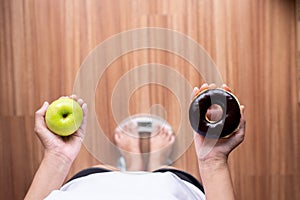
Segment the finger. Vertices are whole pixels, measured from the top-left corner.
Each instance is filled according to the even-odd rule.
[[[49,104],[48,102],[44,102],[43,106],[35,113],[35,126],[34,130],[37,134],[42,140],[43,141],[46,137],[47,139],[47,134],[48,136],[50,132],[51,133],[48,129],[45,120],[45,115],[46,111],[48,108]],[[53,135],[52,133],[51,135]]]
[[[192,94],[191,99],[196,96],[199,92],[200,91],[198,87],[194,87]]]
[[[175,135],[175,131],[172,129],[167,131],[169,132],[168,133],[172,135]]]
[[[130,133],[131,134],[136,134],[137,130],[137,128],[136,124],[131,121],[132,122],[129,122],[128,126],[128,130]]]
[[[167,129],[166,131],[166,135],[169,137],[175,136],[174,135],[171,131]]]
[[[155,125],[153,129],[154,132],[156,132],[160,131],[161,127],[160,125]]]
[[[83,140],[86,132],[87,123],[88,115],[88,109],[87,104],[84,103],[82,106],[83,114],[83,120],[77,132],[80,138]]]
[[[118,126],[115,130],[114,136],[115,134],[115,139],[121,139],[125,132],[124,131],[124,127]]]
[[[242,113],[239,126],[238,130],[234,133],[234,137],[235,137],[239,138],[236,140],[240,141],[239,143],[243,141],[245,136],[246,120],[245,122],[244,113],[245,108],[242,104],[241,107]]]
[[[175,141],[175,136],[173,135],[171,135],[169,142],[169,144],[173,144]]]
[[[245,137],[245,122],[244,118],[241,118],[241,120],[239,128],[232,136],[232,138],[229,138],[230,140],[231,145],[232,149],[233,149],[241,143],[242,143]]]
[[[168,136],[169,134],[168,135],[168,130],[164,127],[162,127],[161,131],[164,136]]]
[[[81,125],[81,127],[85,129],[87,124],[88,114],[88,108],[86,103],[83,103],[82,107],[83,113],[83,121]]]
[[[167,129],[168,135],[174,135],[174,132],[171,130]]]
[[[205,84],[202,84],[199,90],[201,92],[205,90],[209,89],[209,87],[207,83],[203,83]]]
[[[42,106],[39,110],[37,110],[35,114],[36,114],[36,117],[41,117],[45,116],[46,111],[49,105],[50,104],[46,101],[45,101]]]
[[[122,133],[126,133],[130,130],[128,130],[128,125],[126,124],[120,127],[122,132]]]
[[[35,132],[40,134],[41,133],[45,131],[46,127],[45,119],[44,117],[47,109],[49,105],[50,104],[46,101],[45,101],[40,109],[36,111],[35,116],[35,126],[34,130]]]
[[[161,126],[156,124],[153,128],[151,134],[153,136],[155,136],[159,134],[161,130]]]
[[[242,112],[240,123],[240,129],[243,129],[244,132],[246,127],[246,122],[244,112],[245,109],[243,105]]]
[[[196,87],[194,87],[192,94],[191,100],[192,99],[196,96],[201,92],[205,90],[209,89],[209,87],[207,83],[203,83],[205,84],[202,84],[200,88]]]
[[[120,126],[117,126],[114,131],[115,134],[122,131]]]
[[[78,97],[77,99],[77,95],[73,94],[68,97],[77,101]]]
[[[245,121],[245,117],[244,112],[245,114],[245,106],[243,105],[240,106],[241,112],[241,120],[239,121],[244,122]]]
[[[190,97],[191,100],[193,100],[193,98],[197,96],[200,91],[198,87],[194,87],[193,91]]]
[[[129,126],[130,128],[134,130],[137,126],[137,125],[134,121],[130,121]]]
[[[121,137],[121,131],[120,130],[116,130],[114,136],[116,142],[120,141]]]
[[[77,101],[77,102],[81,107],[84,103],[84,102],[80,97]]]
[[[210,83],[212,84],[209,84],[208,88],[209,86],[209,89],[215,89],[217,87],[215,83]]]
[[[214,104],[207,110],[206,115],[206,116],[209,121],[213,121],[214,122],[218,121],[222,119],[223,112],[221,108],[217,107],[214,107]]]
[[[230,88],[225,84],[223,84],[222,87],[222,89],[226,90],[224,91],[232,92],[231,88]]]
[[[245,107],[246,106],[242,105],[240,106],[242,113],[242,115],[244,115]]]

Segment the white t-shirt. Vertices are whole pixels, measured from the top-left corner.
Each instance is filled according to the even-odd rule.
[[[88,200],[92,199],[107,200],[157,200],[205,200],[205,196],[202,191],[192,184],[181,179],[171,172],[166,172],[162,173],[158,172],[154,173],[148,172],[107,172],[103,173],[97,173],[75,179],[66,184],[59,190],[52,191],[46,199],[49,200],[53,199],[74,200],[80,199]]]

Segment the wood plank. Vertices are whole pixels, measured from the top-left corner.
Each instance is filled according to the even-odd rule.
[[[296,0],[272,0],[258,1],[248,0],[236,1],[210,0],[196,1],[192,0],[182,1],[177,0],[155,1],[118,0],[114,1],[106,0],[74,1],[70,0],[50,1],[32,0],[28,1],[14,0],[2,0],[0,4],[0,158],[1,165],[0,174],[0,199],[22,199],[38,166],[42,156],[42,148],[33,131],[34,113],[45,100],[52,101],[60,96],[72,93],[74,81],[80,65],[91,51],[100,43],[114,35],[134,28],[157,27],[171,29],[187,35],[201,45],[207,51],[218,67],[224,80],[233,89],[242,104],[246,105],[247,133],[245,142],[232,153],[229,161],[238,199],[300,199],[300,165],[300,121],[299,41],[296,37],[299,32],[299,23],[296,17]],[[198,74],[188,61],[172,53],[156,49],[145,49],[131,52],[118,58],[107,68],[96,89],[96,111],[98,120],[109,139],[113,142],[113,131],[116,126],[111,109],[111,99],[114,88],[120,78],[136,66],[149,63],[156,63],[168,66],[175,70],[194,86],[200,85],[205,78]],[[180,121],[180,108],[179,101],[170,89],[157,84],[150,84],[141,87],[132,93],[129,102],[129,110],[132,114],[149,111],[152,105],[159,104],[165,108],[168,120],[177,132]],[[177,167],[186,170],[199,177],[193,143],[185,153],[173,164]],[[68,177],[82,169],[100,163],[83,147],[74,164]],[[183,92],[188,89],[174,81],[175,86]],[[156,73],[156,77],[168,77],[168,74]],[[103,152],[109,154],[108,149],[103,148]],[[135,84],[135,79],[128,84]],[[188,101],[188,97],[182,101]]]

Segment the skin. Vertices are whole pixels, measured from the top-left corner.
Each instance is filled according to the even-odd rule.
[[[167,164],[166,162],[172,152],[173,146],[175,142],[175,138],[174,134],[166,129],[166,128],[157,126],[154,132],[154,136],[150,138],[150,153],[149,158],[148,171],[153,171],[158,169],[162,167]]]
[[[206,199],[209,200],[215,200],[219,199],[226,200],[234,200],[235,196],[231,178],[228,163],[228,157],[231,151],[237,147],[244,139],[245,135],[245,123],[244,112],[245,108],[242,104],[241,108],[242,114],[240,121],[239,129],[235,132],[228,138],[215,141],[208,141],[206,144],[204,141],[205,138],[199,134],[195,134],[194,139],[195,146],[197,155],[200,174],[205,191]],[[215,85],[210,85],[204,84],[199,88],[195,88],[193,92],[194,95],[203,90],[209,88],[211,89],[215,87]],[[205,147],[211,142],[215,142],[215,144],[211,151],[207,154],[208,153],[203,154]],[[225,85],[223,85],[222,88],[229,91],[231,90]]]
[[[139,171],[144,169],[144,165],[139,146],[138,132],[137,131],[133,124],[129,124],[131,125],[125,125],[122,129],[118,128],[115,131],[115,141],[121,152],[123,156],[126,161],[126,167],[128,171]],[[125,132],[129,132],[134,136],[131,136]]]
[[[82,99],[78,99],[75,95],[68,97],[77,101],[82,108],[84,116],[83,121],[79,129],[75,133],[70,136],[64,138],[54,134],[47,129],[45,122],[45,114],[49,104],[48,102],[44,102],[43,106],[35,113],[35,132],[40,140],[44,147],[44,155],[42,161],[29,189],[25,199],[43,199],[52,191],[60,188],[62,185],[68,173],[73,162],[77,156],[81,147],[82,143],[85,133],[87,121],[87,115],[88,111],[87,106]]]
[[[160,168],[165,165],[167,160],[171,154],[173,145],[175,141],[175,137],[173,133],[167,130],[166,128],[158,126],[154,128],[154,131],[150,134],[153,135],[150,139],[149,144],[150,142],[149,162],[145,163],[142,156],[140,148],[140,142],[138,137],[138,133],[134,124],[128,124],[130,125],[125,125],[121,128],[117,128],[115,131],[115,140],[116,144],[120,150],[125,160],[126,164],[126,171],[142,171],[146,170],[149,171],[153,171]]]
[[[78,131],[72,135],[67,137],[61,137],[54,134],[48,130],[45,124],[45,113],[49,105],[46,101],[41,108],[35,114],[35,132],[41,141],[45,149],[42,161],[25,198],[26,200],[35,199],[42,199],[49,195],[51,191],[59,189],[63,184],[73,162],[79,153],[85,133],[87,121],[87,115],[88,111],[87,106],[83,101],[75,96],[69,96],[77,101],[82,108],[84,113],[83,122]],[[209,153],[203,153],[209,143],[205,143],[205,138],[199,134],[195,134],[194,141],[197,154],[198,165],[207,200],[231,200],[235,199],[228,163],[228,157],[231,151],[237,147],[244,139],[245,131],[244,106],[241,106],[242,114],[239,129],[228,138],[213,141],[215,144]],[[157,128],[158,133],[150,141],[150,147],[149,170],[156,169],[163,165],[166,159],[170,154],[175,137],[163,128]],[[123,134],[121,130],[116,130],[115,139],[117,144],[123,152],[131,152],[139,156],[140,150],[136,148],[139,145],[136,138]],[[137,170],[141,167],[142,163],[130,161],[131,157],[125,154],[123,154],[129,165],[132,169]],[[210,85],[204,84],[199,88],[195,88],[193,92],[193,97],[201,90],[215,87],[215,85]],[[125,127],[122,129],[134,132],[131,127]],[[222,88],[230,90],[225,84]]]

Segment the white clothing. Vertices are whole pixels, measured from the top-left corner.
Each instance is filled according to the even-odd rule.
[[[179,177],[170,172],[157,172],[153,173],[149,172],[106,172],[104,173],[96,173],[72,180],[66,184],[59,190],[52,191],[46,200],[58,199],[69,200],[75,200],[80,199],[88,200],[92,199],[107,200],[181,200],[205,200],[205,196],[202,191],[192,184],[179,178]]]

